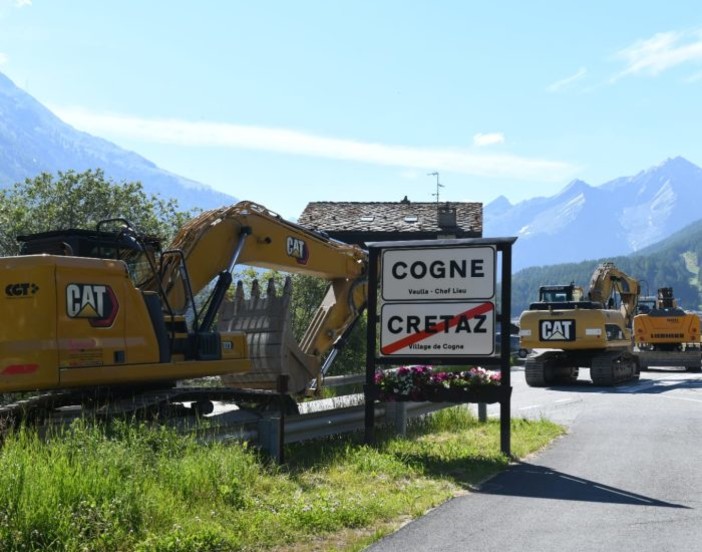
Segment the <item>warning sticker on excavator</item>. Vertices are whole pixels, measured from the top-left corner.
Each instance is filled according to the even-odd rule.
[[[380,352],[382,356],[488,356],[494,354],[494,340],[495,306],[493,302],[445,302],[432,304],[410,303],[385,303],[381,309],[381,321]]]

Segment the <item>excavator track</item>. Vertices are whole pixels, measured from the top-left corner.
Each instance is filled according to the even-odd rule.
[[[25,425],[35,425],[61,417],[61,408],[71,407],[74,413],[63,420],[81,416],[100,421],[131,417],[154,419],[161,421],[186,416],[210,414],[213,408],[213,401],[232,403],[244,408],[262,411],[281,411],[286,414],[298,413],[297,403],[288,395],[262,390],[221,387],[168,387],[145,390],[111,389],[74,390],[50,392],[0,406],[0,429],[5,430]],[[182,403],[191,403],[188,408]]]
[[[549,351],[527,359],[525,363],[525,378],[528,385],[532,387],[543,387],[551,385],[566,385],[575,383],[578,377],[579,371],[573,360],[561,352]]]
[[[590,368],[591,378],[594,385],[599,386],[610,386],[629,381],[634,381],[639,379],[639,371],[637,357],[629,353],[615,352],[608,352],[594,356],[592,360]]]
[[[525,375],[526,383],[531,387],[544,387],[552,383],[553,379],[548,361],[542,357],[531,358],[527,358],[525,365]]]
[[[688,372],[698,373],[702,371],[702,352],[698,349],[690,349],[683,351],[639,351],[638,354],[641,370],[645,370],[652,366],[660,367],[682,367]]]

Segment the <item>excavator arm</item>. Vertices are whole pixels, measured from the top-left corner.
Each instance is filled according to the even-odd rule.
[[[300,392],[304,386],[319,375],[322,358],[347,331],[364,308],[367,295],[366,281],[367,253],[359,247],[342,243],[283,219],[278,215],[255,203],[245,201],[229,207],[204,212],[184,226],[173,240],[171,252],[163,252],[159,281],[151,285],[155,292],[160,284],[167,304],[176,313],[183,314],[192,303],[192,296],[207,288],[213,280],[218,279],[211,296],[209,313],[219,312],[219,328],[247,332],[254,368],[251,374],[231,377],[229,384],[256,387],[274,387],[276,375],[290,375],[293,392]],[[256,296],[246,299],[240,286],[233,301],[226,299],[223,290],[228,288],[235,265],[245,265],[319,277],[329,282],[328,291],[299,343],[295,341],[289,327],[289,298],[276,298],[271,288],[265,299]],[[205,331],[215,318],[206,314],[202,321]]]
[[[229,207],[204,212],[182,227],[172,242],[172,249],[181,251],[186,265],[191,289],[196,294],[203,289],[222,271],[232,271],[237,264],[316,276],[332,282],[337,281],[354,280],[365,275],[367,256],[363,250],[355,246],[342,243],[283,219],[278,215],[255,203],[244,201]],[[183,311],[187,306],[185,283],[186,279],[179,257],[173,256],[164,259],[161,277],[170,305],[177,311]]]
[[[628,327],[631,327],[632,319],[635,314],[640,290],[640,286],[637,280],[623,272],[610,262],[606,262],[599,265],[593,273],[590,281],[588,295],[590,300],[601,303],[605,307],[615,291],[620,294],[621,300],[621,305],[620,309]]]

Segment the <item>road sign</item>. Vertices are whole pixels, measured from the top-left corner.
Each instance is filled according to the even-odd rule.
[[[493,302],[444,302],[435,303],[384,303],[381,308],[380,356],[429,356],[433,357],[456,356],[491,356],[494,352],[494,338],[495,306]]]
[[[494,246],[443,247],[386,249],[382,253],[382,299],[386,301],[438,301],[476,299],[492,300],[495,294],[495,264],[496,251]]]

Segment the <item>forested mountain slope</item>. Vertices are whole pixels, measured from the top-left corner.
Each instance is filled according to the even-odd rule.
[[[574,283],[582,286],[586,291],[593,271],[600,262],[610,261],[625,272],[640,281],[643,294],[655,294],[658,287],[673,287],[676,297],[683,308],[694,310],[702,310],[702,288],[699,281],[699,261],[702,257],[702,220],[691,224],[668,238],[648,247],[633,255],[601,258],[574,263],[568,263],[526,268],[513,275],[512,284],[512,315],[517,316],[538,298],[538,289],[540,285]]]

